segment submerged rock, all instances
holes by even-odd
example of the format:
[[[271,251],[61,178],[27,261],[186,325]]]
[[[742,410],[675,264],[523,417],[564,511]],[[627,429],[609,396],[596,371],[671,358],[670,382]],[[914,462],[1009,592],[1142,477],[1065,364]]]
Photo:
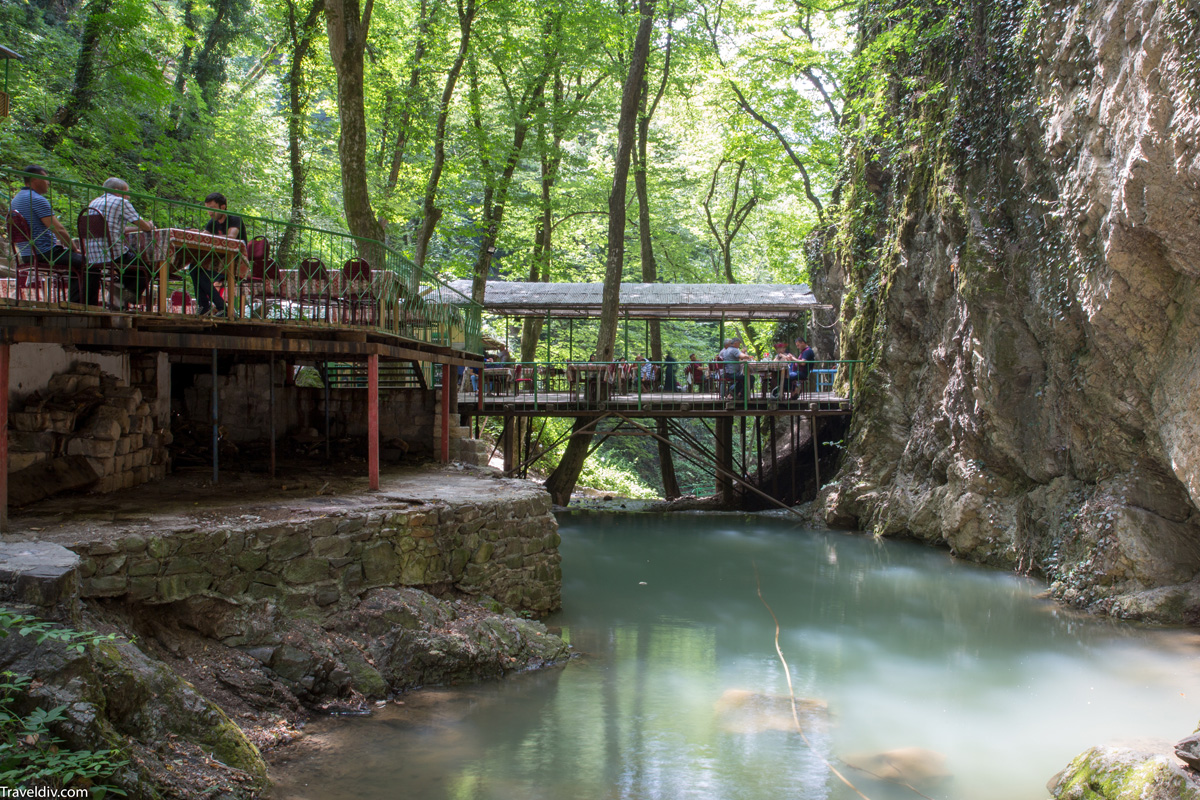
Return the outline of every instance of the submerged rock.
[[[946,757],[942,753],[918,747],[906,747],[896,749],[848,754],[841,757],[841,761],[848,766],[883,781],[929,790],[938,786],[953,776],[946,767]]]
[[[724,692],[714,705],[720,728],[727,733],[749,734],[771,731],[797,732],[797,720],[801,730],[806,732],[815,725],[823,724],[828,718],[828,706],[824,701],[806,698],[796,698],[796,714],[793,718],[791,697],[758,693],[743,689],[729,689]]]

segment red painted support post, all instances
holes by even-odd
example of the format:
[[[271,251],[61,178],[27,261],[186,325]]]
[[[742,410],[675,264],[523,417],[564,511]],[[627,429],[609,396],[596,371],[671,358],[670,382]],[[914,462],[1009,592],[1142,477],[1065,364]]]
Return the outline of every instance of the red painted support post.
[[[368,451],[369,483],[370,489],[376,490],[380,488],[379,465],[379,451],[380,447],[379,428],[379,354],[370,354],[368,358]]]
[[[441,463],[448,463],[450,459],[450,420],[451,406],[450,401],[453,388],[452,383],[454,379],[454,368],[448,364],[441,364],[442,373],[441,388],[441,422],[439,459]]]
[[[8,532],[8,468],[9,464],[8,451],[8,413],[10,345],[4,341],[0,346],[0,532]]]

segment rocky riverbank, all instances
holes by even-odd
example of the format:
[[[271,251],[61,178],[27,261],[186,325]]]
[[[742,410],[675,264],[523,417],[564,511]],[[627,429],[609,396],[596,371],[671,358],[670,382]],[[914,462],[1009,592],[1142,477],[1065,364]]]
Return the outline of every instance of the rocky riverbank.
[[[80,647],[11,630],[0,642],[0,668],[30,679],[24,689],[12,693],[14,713],[25,717],[40,709],[62,709],[49,729],[64,751],[114,749],[125,763],[105,780],[135,798],[254,797],[266,790],[269,775],[261,752],[292,740],[312,713],[359,712],[412,687],[489,679],[562,661],[570,654],[564,642],[530,617],[556,607],[560,584],[556,528],[545,493],[528,483],[451,472],[393,474],[377,495],[339,484],[336,496],[307,490],[300,498],[250,478],[240,490],[227,487],[219,498],[201,484],[158,487],[177,496],[155,508],[146,496],[68,501],[29,511],[1,546],[8,609],[106,637]],[[31,756],[41,745],[32,740],[23,745]]]
[[[896,25],[910,25],[912,50],[879,66],[890,86],[871,111],[889,120],[888,129],[853,132],[843,224],[812,243],[816,295],[839,306],[840,357],[862,361],[854,420],[840,472],[821,491],[817,502],[828,524],[943,544],[963,558],[1044,576],[1056,598],[1089,611],[1168,624],[1200,625],[1200,291],[1200,155],[1197,50],[1200,34],[1196,4],[1143,0],[990,4],[970,0],[957,6],[915,1],[896,16],[867,17],[861,32],[863,49],[894,39]],[[1129,753],[1114,757],[1094,751],[1081,757],[1058,786],[1059,797],[1186,797],[1154,758],[1131,770]],[[1118,777],[1159,774],[1151,790]]]

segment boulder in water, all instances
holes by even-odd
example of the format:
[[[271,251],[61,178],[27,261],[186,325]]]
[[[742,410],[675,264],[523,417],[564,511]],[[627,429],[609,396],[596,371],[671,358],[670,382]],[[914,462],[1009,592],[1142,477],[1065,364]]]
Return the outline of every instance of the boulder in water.
[[[846,765],[882,780],[922,788],[936,787],[952,776],[946,767],[944,754],[918,747],[905,747],[883,751],[873,751],[848,754],[840,758]]]
[[[723,693],[714,705],[721,729],[726,732],[747,734],[768,731],[796,732],[796,725],[792,715],[791,698],[783,696],[758,693],[743,689],[729,689]],[[806,698],[796,698],[796,710],[802,729],[807,730],[816,723],[823,723],[828,714],[828,706],[824,701]]]
[[[1176,743],[1174,751],[1177,757],[1184,761],[1187,765],[1193,769],[1200,770],[1200,733],[1196,733],[1183,739]]]

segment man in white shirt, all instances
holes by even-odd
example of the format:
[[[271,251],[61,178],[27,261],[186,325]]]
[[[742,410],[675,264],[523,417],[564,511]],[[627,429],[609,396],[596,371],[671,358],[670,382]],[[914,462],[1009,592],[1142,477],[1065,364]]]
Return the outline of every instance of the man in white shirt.
[[[85,251],[89,265],[111,263],[120,270],[120,281],[126,292],[123,304],[136,302],[150,282],[152,266],[139,255],[133,252],[127,247],[125,235],[140,230],[149,232],[155,229],[153,223],[141,217],[128,199],[129,187],[125,181],[114,177],[103,182],[106,193],[90,202],[88,206],[104,215],[111,241],[111,251],[104,239],[90,238],[85,241]]]

